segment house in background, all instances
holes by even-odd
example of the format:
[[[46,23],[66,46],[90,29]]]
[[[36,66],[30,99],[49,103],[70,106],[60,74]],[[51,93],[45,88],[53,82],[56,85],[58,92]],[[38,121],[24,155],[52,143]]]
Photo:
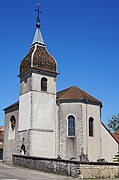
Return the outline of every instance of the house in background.
[[[3,149],[4,135],[4,126],[0,126],[0,159],[3,159]]]

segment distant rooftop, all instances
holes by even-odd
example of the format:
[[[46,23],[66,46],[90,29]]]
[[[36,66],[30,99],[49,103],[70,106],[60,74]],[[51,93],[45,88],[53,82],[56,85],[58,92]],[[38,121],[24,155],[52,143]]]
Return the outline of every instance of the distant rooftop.
[[[119,130],[117,130],[114,134],[113,132],[113,136],[117,141],[119,144]]]

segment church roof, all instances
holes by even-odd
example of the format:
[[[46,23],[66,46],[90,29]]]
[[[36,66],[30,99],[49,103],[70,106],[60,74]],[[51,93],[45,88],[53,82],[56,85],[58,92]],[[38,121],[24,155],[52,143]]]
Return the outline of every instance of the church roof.
[[[22,61],[20,65],[20,75],[24,74],[25,72],[31,68],[33,68],[45,71],[50,72],[57,74],[56,66],[56,62],[54,58],[49,54],[46,48],[46,46],[43,40],[42,35],[40,29],[40,20],[38,15],[36,26],[36,32],[34,37],[33,40],[32,44],[28,53],[24,59]],[[37,11],[39,12],[39,6]]]
[[[19,101],[16,102],[7,107],[3,109],[4,111],[12,107],[16,107],[17,106],[18,108],[19,104]]]
[[[101,107],[102,105],[101,101],[98,100],[92,96],[88,94],[79,88],[75,86],[71,86],[73,87],[68,88],[57,93],[57,99],[60,101],[73,100],[77,100],[90,103],[93,102],[91,103],[96,103],[100,105]]]
[[[19,101],[18,101],[13,104],[3,109],[5,112],[5,114],[18,110],[19,110]]]

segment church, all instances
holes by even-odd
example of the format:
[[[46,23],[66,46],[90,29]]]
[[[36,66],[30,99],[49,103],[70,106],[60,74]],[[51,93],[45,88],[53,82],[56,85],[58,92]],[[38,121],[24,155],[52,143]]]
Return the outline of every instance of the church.
[[[4,146],[4,150],[3,157],[4,161],[12,161],[12,154],[17,154],[27,156],[47,157],[48,158],[74,159],[80,161],[95,161],[102,160],[112,162],[115,155],[118,151],[118,141],[107,129],[101,121],[101,114],[102,102],[82,90],[79,87],[73,86],[56,93],[56,81],[58,74],[57,63],[53,56],[49,54],[49,53],[42,37],[40,26],[40,20],[38,15],[36,26],[36,32],[28,53],[22,61],[21,61],[19,74],[20,82],[20,90],[19,101],[9,106],[4,109],[5,115]]]

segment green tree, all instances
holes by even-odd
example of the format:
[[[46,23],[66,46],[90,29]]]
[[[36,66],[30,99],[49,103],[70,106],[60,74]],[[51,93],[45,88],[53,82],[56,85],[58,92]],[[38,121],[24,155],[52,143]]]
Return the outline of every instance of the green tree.
[[[119,128],[119,113],[116,115],[112,115],[112,117],[110,118],[108,118],[108,125],[107,125],[109,130],[112,132],[114,132],[118,130]]]
[[[116,152],[118,153],[114,156],[113,161],[114,162],[118,162],[119,164],[119,152]]]

